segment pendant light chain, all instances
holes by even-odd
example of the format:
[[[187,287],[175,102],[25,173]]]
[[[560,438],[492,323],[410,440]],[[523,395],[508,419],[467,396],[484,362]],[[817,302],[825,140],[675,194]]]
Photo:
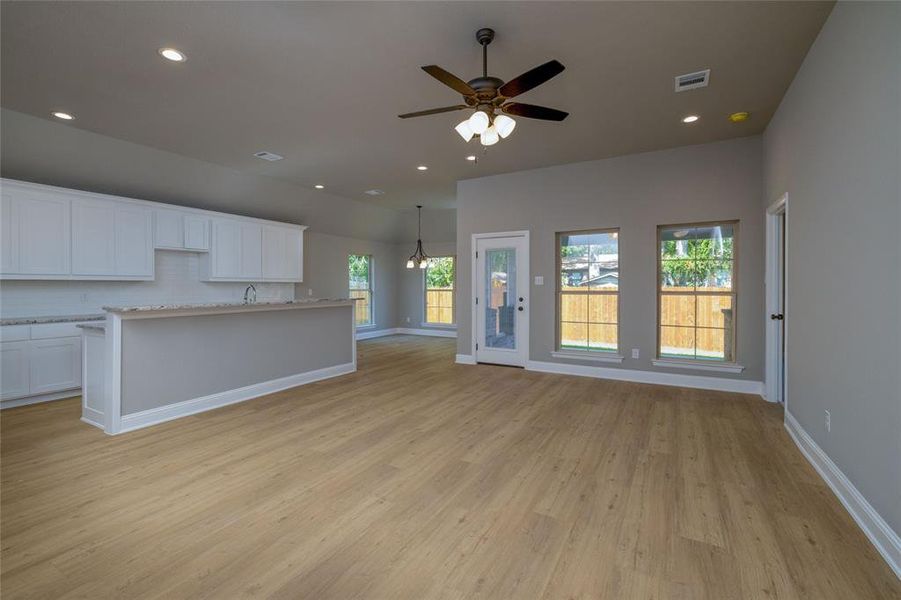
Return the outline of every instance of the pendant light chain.
[[[417,205],[418,213],[418,237],[415,251],[408,259],[406,266],[409,270],[415,267],[423,268],[422,269],[426,268],[430,256],[425,253],[423,249],[421,237],[421,205]]]

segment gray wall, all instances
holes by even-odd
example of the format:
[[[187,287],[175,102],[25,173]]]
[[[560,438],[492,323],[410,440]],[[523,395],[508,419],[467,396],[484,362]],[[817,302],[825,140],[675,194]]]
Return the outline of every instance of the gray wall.
[[[406,261],[415,248],[415,244],[407,243],[396,246],[396,264],[399,265],[398,278],[397,313],[397,327],[412,328],[421,328],[424,321],[424,278],[422,270],[416,268],[407,270],[405,266]],[[424,241],[424,246],[427,253],[432,256],[447,256],[456,255],[456,246],[455,242],[436,243]],[[455,330],[455,327],[438,327],[429,325],[430,328]]]
[[[593,228],[620,227],[620,253],[621,349],[626,358],[621,367],[651,371],[656,342],[656,225],[740,219],[738,281],[737,361],[747,367],[741,375],[728,375],[753,380],[763,380],[763,238],[761,139],[756,137],[534,170],[458,182],[457,243],[459,257],[471,257],[471,234],[498,231],[531,230],[531,276],[544,275],[544,286],[531,285],[530,356],[532,360],[565,362],[551,357],[555,344],[555,232]],[[458,307],[471,305],[471,259],[458,261]],[[471,355],[471,315],[469,310],[458,310],[458,353]],[[641,359],[630,359],[632,347],[640,349]],[[668,370],[698,375],[698,371]]]
[[[352,343],[351,306],[337,306],[234,314],[128,320],[123,321],[122,356],[122,414],[129,414],[279,378],[353,362]]]
[[[897,533],[901,531],[901,280],[901,181],[901,3],[838,3],[813,46],[764,136],[766,187],[765,204],[789,193],[787,277],[788,292],[786,309],[788,373],[787,409]],[[831,412],[831,434],[824,430],[824,409]]]

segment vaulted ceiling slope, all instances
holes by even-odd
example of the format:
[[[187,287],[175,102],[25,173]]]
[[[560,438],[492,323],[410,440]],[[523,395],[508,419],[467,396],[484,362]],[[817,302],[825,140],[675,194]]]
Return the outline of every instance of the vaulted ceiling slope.
[[[759,134],[765,127],[832,6],[832,2],[596,2],[286,2],[2,2],[2,106],[47,119],[51,110],[67,110],[77,115],[71,126],[246,172],[283,179],[308,189],[321,182],[330,193],[387,207],[453,207],[456,180],[519,170]],[[571,113],[562,124],[521,119],[514,136],[482,155],[476,141],[467,145],[452,131],[460,112],[402,121],[395,115],[424,107],[452,105],[461,98],[420,71],[420,65],[437,64],[466,79],[480,74],[480,50],[473,33],[486,25],[498,31],[490,50],[490,73],[506,80],[548,60],[557,58],[567,69],[549,83],[517,98],[524,102],[552,106]],[[675,94],[673,76],[705,68],[712,69],[709,88]],[[156,49],[170,45],[185,52],[189,60],[178,65],[160,59]],[[260,149],[282,154],[285,160],[269,163],[252,157]],[[727,114],[749,110],[752,119],[739,125],[728,122]],[[701,121],[686,127],[679,119],[688,112],[702,115]],[[364,190],[382,188],[384,196],[364,196]],[[467,154],[480,154],[477,165],[463,159]]]

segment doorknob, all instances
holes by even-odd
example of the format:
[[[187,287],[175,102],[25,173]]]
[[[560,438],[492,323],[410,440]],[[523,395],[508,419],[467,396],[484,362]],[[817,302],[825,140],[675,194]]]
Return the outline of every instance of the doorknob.
[[[523,302],[524,301],[523,297],[519,297],[519,302]]]
[[[521,306],[519,306],[518,309],[518,311],[522,311],[525,309]]]
[[[770,317],[773,320],[782,320],[784,319],[784,315],[782,314],[771,314]]]

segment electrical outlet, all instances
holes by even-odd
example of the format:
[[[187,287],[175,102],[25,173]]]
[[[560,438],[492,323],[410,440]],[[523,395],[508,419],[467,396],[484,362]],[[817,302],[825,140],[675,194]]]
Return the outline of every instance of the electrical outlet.
[[[824,410],[825,416],[825,428],[827,433],[831,432],[831,414],[829,410]]]
[[[313,295],[313,291],[310,287],[308,290],[308,296],[312,296]]]
[[[544,284],[544,277],[542,276],[535,276],[534,279],[534,285],[539,286],[543,286]]]
[[[633,359],[637,359],[640,358],[640,350],[637,348],[633,348],[631,354]]]

